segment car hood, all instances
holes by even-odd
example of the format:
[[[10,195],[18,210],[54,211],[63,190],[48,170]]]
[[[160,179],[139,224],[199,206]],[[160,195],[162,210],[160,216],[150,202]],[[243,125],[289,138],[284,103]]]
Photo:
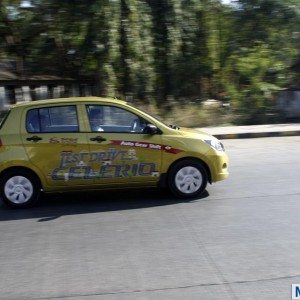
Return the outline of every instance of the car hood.
[[[213,136],[203,131],[196,129],[189,128],[185,128],[181,127],[178,131],[181,135],[192,138],[200,139],[204,140],[205,139],[209,139],[213,138]]]

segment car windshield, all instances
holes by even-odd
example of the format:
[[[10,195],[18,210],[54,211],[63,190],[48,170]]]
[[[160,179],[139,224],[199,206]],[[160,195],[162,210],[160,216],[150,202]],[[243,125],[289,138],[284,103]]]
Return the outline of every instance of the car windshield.
[[[0,111],[0,128],[1,128],[5,121],[9,113],[9,110],[5,110],[7,111]]]

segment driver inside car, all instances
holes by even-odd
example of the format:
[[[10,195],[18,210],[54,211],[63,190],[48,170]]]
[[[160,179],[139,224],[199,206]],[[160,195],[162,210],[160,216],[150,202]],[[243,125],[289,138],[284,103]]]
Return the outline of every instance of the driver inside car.
[[[132,132],[142,133],[146,126],[146,122],[142,119],[140,118],[136,118],[133,122],[131,129],[131,133]]]
[[[89,117],[91,129],[93,131],[104,131],[104,129],[100,126],[103,125],[103,114],[102,109],[96,108],[95,108],[89,111]]]

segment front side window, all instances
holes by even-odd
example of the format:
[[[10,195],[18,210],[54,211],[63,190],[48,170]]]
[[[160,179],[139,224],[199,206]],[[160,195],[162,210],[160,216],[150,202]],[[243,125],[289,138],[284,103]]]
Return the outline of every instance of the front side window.
[[[91,131],[95,132],[99,131],[108,132],[113,132],[136,133],[142,133],[147,124],[145,120],[138,116],[124,109],[118,107],[101,105],[88,105],[87,109],[91,130]]]
[[[76,106],[72,105],[73,106],[62,106],[34,109],[28,111],[26,119],[26,127],[27,131],[31,133],[40,132],[45,132],[43,133],[50,132],[78,132],[79,130]]]

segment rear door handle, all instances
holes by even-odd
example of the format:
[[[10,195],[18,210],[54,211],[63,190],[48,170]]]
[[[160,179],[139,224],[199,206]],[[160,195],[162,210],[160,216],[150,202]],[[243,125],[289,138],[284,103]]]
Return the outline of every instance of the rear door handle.
[[[41,140],[42,140],[42,138],[37,136],[33,136],[28,138],[25,140],[30,141],[37,142]]]
[[[105,139],[107,138],[100,137],[102,136],[97,136],[89,139],[92,141],[95,141],[100,143],[107,140]]]

